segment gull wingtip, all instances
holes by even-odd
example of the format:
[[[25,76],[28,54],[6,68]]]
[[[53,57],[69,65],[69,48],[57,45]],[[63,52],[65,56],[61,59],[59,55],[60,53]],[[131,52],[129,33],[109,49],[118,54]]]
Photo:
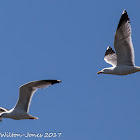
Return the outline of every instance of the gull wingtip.
[[[63,81],[61,80],[57,80],[58,83],[61,83]]]
[[[55,80],[51,83],[54,84],[61,83],[63,81],[61,80]]]
[[[126,9],[124,9],[122,14],[123,14],[127,13]]]

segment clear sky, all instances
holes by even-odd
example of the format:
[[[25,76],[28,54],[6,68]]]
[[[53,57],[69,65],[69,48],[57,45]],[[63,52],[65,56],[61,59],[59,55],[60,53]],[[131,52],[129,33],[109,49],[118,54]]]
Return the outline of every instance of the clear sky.
[[[61,79],[63,82],[45,89],[39,90],[34,94],[29,113],[30,114],[39,118],[39,120],[21,120],[17,121],[10,119],[4,119],[0,124],[0,133],[8,132],[22,134],[31,133],[38,134],[36,133],[45,134],[45,132],[62,132],[61,137],[49,138],[51,140],[136,140],[140,140],[140,72],[126,76],[104,75],[97,75],[97,71],[105,67],[112,66],[104,62],[104,55],[108,45],[113,46],[114,36],[119,20],[124,9],[127,10],[131,23],[132,29],[132,38],[135,51],[136,65],[140,66],[140,47],[139,42],[140,38],[139,34],[140,30],[140,3],[136,0],[131,1],[125,0],[119,0],[115,1],[109,0],[26,0],[21,1],[17,0],[7,0],[5,1],[0,1],[0,83],[1,97],[0,106],[10,109],[14,106],[18,99],[19,87],[29,81],[47,79]],[[16,137],[15,140],[23,140],[28,138],[22,137]],[[27,139],[40,139],[31,137]]]

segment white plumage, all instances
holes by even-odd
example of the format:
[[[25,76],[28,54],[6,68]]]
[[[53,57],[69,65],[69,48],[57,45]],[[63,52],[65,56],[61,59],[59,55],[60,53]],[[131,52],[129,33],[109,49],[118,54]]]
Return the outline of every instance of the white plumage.
[[[24,119],[39,119],[36,117],[34,117],[28,114],[29,109],[31,100],[34,93],[37,89],[45,88],[49,86],[54,84],[62,82],[59,80],[39,80],[41,81],[36,81],[30,82],[21,86],[20,88],[19,97],[18,101],[14,108],[13,108],[10,110],[0,107],[0,120],[2,120],[2,118],[9,118],[17,120]]]
[[[99,74],[101,73],[106,74],[125,75],[133,73],[140,71],[140,67],[135,66],[134,50],[132,42],[131,33],[131,28],[128,16],[126,10],[124,10],[120,19],[115,35],[114,42],[114,46],[116,53],[113,50],[110,46],[108,47],[106,52],[105,55],[104,60],[108,63],[112,65],[114,67],[105,68],[98,72],[96,73]]]

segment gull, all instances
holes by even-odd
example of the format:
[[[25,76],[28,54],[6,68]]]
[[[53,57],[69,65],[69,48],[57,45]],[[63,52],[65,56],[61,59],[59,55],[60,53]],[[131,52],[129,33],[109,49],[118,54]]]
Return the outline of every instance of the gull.
[[[39,119],[36,117],[34,117],[28,114],[29,109],[32,97],[35,92],[38,89],[46,88],[47,87],[54,84],[59,83],[62,81],[60,80],[41,80],[39,81],[33,81],[25,84],[20,87],[19,92],[19,98],[15,106],[16,107],[14,107],[10,110],[0,107],[0,121],[2,121],[2,118],[10,118],[15,120],[28,119]]]
[[[123,10],[123,12],[118,25],[115,35],[114,42],[114,46],[116,53],[114,51],[110,46],[108,46],[105,54],[104,59],[107,63],[111,64],[114,67],[111,67],[105,68],[98,72],[96,73],[99,74],[101,73],[106,74],[122,75],[126,75],[140,71],[140,67],[136,66],[135,65],[134,50],[132,42],[131,33],[132,33],[130,23],[129,18],[127,14],[126,10]]]

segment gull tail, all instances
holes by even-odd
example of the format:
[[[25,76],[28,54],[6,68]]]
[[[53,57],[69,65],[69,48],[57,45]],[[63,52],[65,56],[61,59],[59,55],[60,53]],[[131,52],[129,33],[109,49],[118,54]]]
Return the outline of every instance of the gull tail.
[[[29,119],[32,119],[37,120],[39,118],[29,115]]]

